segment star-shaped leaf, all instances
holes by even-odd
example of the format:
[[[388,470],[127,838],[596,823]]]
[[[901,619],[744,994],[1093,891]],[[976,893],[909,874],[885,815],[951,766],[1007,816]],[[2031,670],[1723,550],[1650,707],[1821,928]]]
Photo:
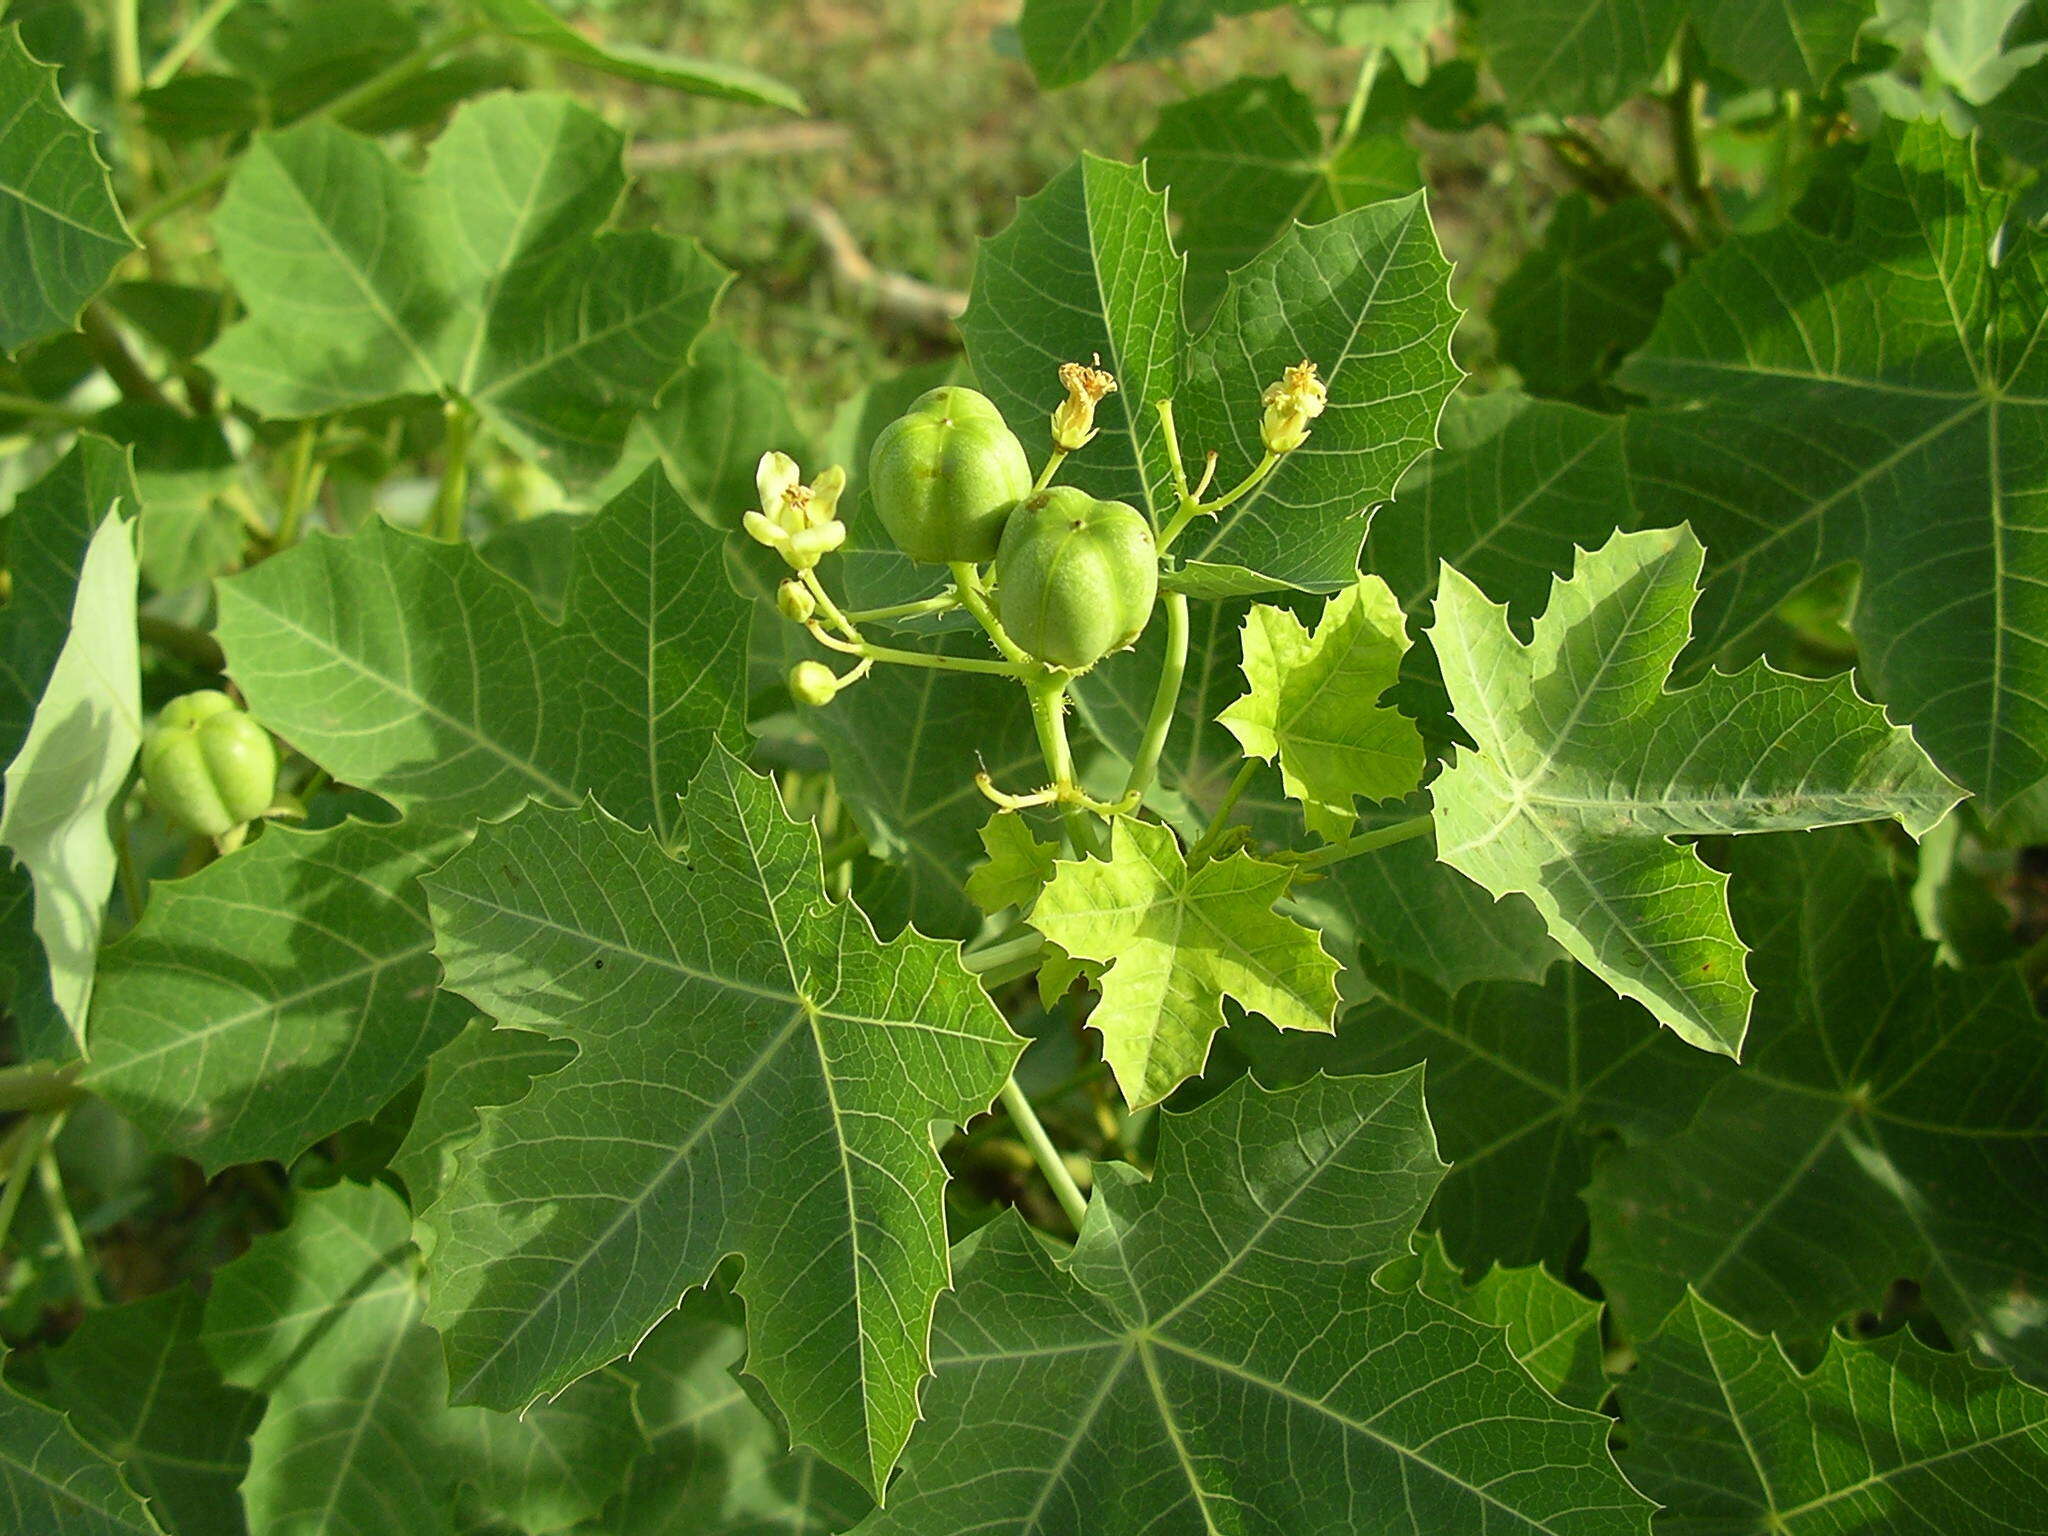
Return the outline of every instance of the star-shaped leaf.
[[[124,1480],[118,1467],[89,1446],[58,1411],[32,1399],[0,1379],[0,1494],[18,1530],[75,1533],[79,1536],[163,1536],[163,1530],[144,1503]]]
[[[424,1221],[434,1235],[432,1320],[443,1333],[459,1399],[518,1409],[629,1350],[730,1252],[743,1256],[750,1365],[787,1418],[793,1437],[878,1487],[914,1423],[931,1306],[949,1279],[934,1120],[963,1123],[992,1102],[1021,1046],[948,947],[910,934],[883,946],[854,906],[825,898],[815,836],[788,821],[771,786],[721,750],[689,790],[680,857],[589,805],[568,811],[537,805],[490,826],[427,883],[448,984],[506,1024],[574,1042],[579,1055],[512,1104],[482,1110],[482,1128]]]
[[[416,1077],[432,1052],[456,1034],[469,1010],[442,991],[420,877],[460,846],[461,835],[411,822],[380,826],[352,819],[316,833],[270,827],[253,845],[180,881],[156,885],[140,921],[103,958],[86,1084],[130,1118],[154,1144],[201,1162],[209,1170],[268,1159],[290,1161],[319,1139],[374,1113]]]
[[[939,1311],[924,1423],[884,1509],[858,1528],[862,1536],[953,1536],[969,1528],[1058,1530],[1084,1536],[1140,1531],[1369,1531],[1387,1536],[1641,1536],[1651,1507],[1618,1476],[1605,1445],[1609,1421],[1553,1400],[1518,1365],[1501,1332],[1412,1287],[1382,1288],[1374,1271],[1409,1254],[1412,1229],[1440,1173],[1414,1073],[1381,1078],[1324,1078],[1272,1095],[1241,1082],[1186,1116],[1167,1116],[1152,1182],[1105,1164],[1078,1244],[1065,1263],[1009,1215],[964,1244],[958,1288]]]
[[[1905,897],[1867,837],[1846,832],[1739,843],[1734,861],[1737,916],[1756,947],[1758,1014],[1744,1068],[1721,1079],[1682,1134],[1621,1151],[1601,1163],[1587,1197],[1594,1225],[1589,1262],[1625,1327],[1646,1334],[1690,1286],[1752,1327],[1817,1339],[1845,1314],[1879,1306],[1894,1280],[1914,1279],[1950,1334],[2048,1383],[2048,1326],[2039,1303],[2048,1269],[2048,1232],[2024,1216],[2048,1185],[2048,1039],[2018,976],[2008,968],[1963,973],[1933,964],[1933,946],[1918,935]]]
[[[1529,390],[1546,395],[1571,395],[1599,379],[1624,354],[1649,336],[1675,271],[1664,255],[1675,236],[1654,205],[1642,197],[1621,201],[1596,214],[1588,197],[1574,192],[1556,202],[1541,245],[1529,253],[1499,287],[1492,310],[1501,356],[1516,368]]]
[[[1018,811],[998,811],[983,825],[980,835],[988,859],[968,875],[966,893],[985,911],[995,913],[1012,906],[1027,911],[1054,874],[1059,844],[1037,839],[1030,822]]]
[[[1032,910],[1031,924],[1072,957],[1109,963],[1090,1022],[1104,1037],[1104,1054],[1132,1108],[1156,1103],[1204,1067],[1215,1031],[1223,1025],[1225,996],[1283,1029],[1329,1031],[1335,1006],[1337,962],[1322,948],[1314,931],[1272,910],[1290,883],[1288,870],[1241,853],[1189,868],[1171,830],[1121,817],[1113,824],[1109,859],[1062,861]]]
[[[1794,829],[1892,817],[1917,836],[1940,819],[1959,793],[1927,760],[1904,728],[1893,726],[1843,681],[1811,682],[1775,673],[1760,663],[1736,675],[1713,673],[1691,689],[1666,692],[1671,667],[1689,634],[1703,552],[1688,530],[1618,534],[1559,581],[1527,644],[1515,637],[1506,613],[1451,567],[1443,567],[1431,635],[1457,716],[1478,744],[1434,782],[1439,856],[1498,896],[1520,890],[1533,900],[1559,944],[1623,995],[1637,999],[1690,1044],[1734,1056],[1740,1048],[1754,992],[1726,906],[1725,879],[1673,836]]]
[[[1396,680],[1409,642],[1400,610],[1384,581],[1367,575],[1327,602],[1313,635],[1288,611],[1263,605],[1253,607],[1244,622],[1242,669],[1250,691],[1219,715],[1249,756],[1280,763],[1287,793],[1301,802],[1309,829],[1334,842],[1349,833],[1356,820],[1355,800],[1399,799],[1418,787],[1426,756],[1416,724],[1378,700]]]
[[[1438,1242],[1420,1244],[1421,1290],[1481,1322],[1503,1327],[1508,1348],[1545,1390],[1569,1405],[1597,1410],[1611,1387],[1605,1375],[1600,1303],[1570,1288],[1538,1264],[1517,1268],[1490,1267],[1477,1281],[1467,1283]]]
[[[2048,1483],[2048,1395],[1958,1357],[1934,1352],[1904,1331],[1862,1344],[1836,1338],[1814,1370],[1802,1374],[1771,1339],[1754,1334],[1698,1297],[1688,1295],[1659,1336],[1640,1348],[1638,1366],[1621,1384],[1623,1410],[1631,1431],[1624,1467],[1635,1482],[1666,1506],[1657,1521],[1658,1536],[1959,1536],[1965,1532],[2048,1533],[2041,1491]]]
[[[456,114],[416,176],[374,144],[320,119],[257,137],[239,160],[213,224],[222,260],[249,315],[206,352],[205,362],[237,396],[267,415],[304,418],[407,395],[436,394],[469,403],[504,438],[565,482],[593,481],[615,462],[635,413],[649,407],[681,367],[727,276],[700,248],[648,231],[599,234],[624,191],[620,134],[567,97],[505,92],[468,105]]]
[[[389,1162],[404,1183],[414,1211],[425,1211],[455,1172],[457,1155],[480,1132],[482,1107],[509,1104],[524,1096],[535,1079],[560,1069],[576,1057],[572,1043],[528,1030],[494,1027],[488,1019],[474,1018],[458,1036],[433,1054],[427,1066],[420,1095],[404,1140]]]
[[[519,586],[493,571],[467,545],[449,545],[397,530],[376,517],[348,540],[318,534],[220,585],[219,635],[232,674],[257,717],[340,779],[442,821],[505,814],[531,796],[566,805],[592,793],[614,816],[668,832],[676,799],[714,741],[740,742],[747,605],[725,578],[721,535],[694,516],[658,468],[650,468],[577,533],[563,619],[558,624]]]
[[[0,101],[8,104],[0,121],[0,355],[75,324],[84,305],[101,289],[115,265],[136,246],[115,203],[107,172],[90,132],[66,110],[57,92],[57,69],[37,61],[25,48],[18,24],[0,25]]]

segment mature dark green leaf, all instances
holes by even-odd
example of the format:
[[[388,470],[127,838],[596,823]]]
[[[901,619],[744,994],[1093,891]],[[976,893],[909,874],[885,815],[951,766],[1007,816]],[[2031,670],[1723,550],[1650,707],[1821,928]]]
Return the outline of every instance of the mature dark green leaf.
[[[405,1138],[389,1162],[392,1169],[404,1182],[415,1213],[430,1206],[456,1171],[458,1153],[481,1131],[480,1109],[512,1103],[525,1096],[534,1081],[562,1068],[576,1057],[572,1043],[530,1031],[495,1027],[486,1019],[474,1018],[456,1038],[434,1053],[427,1065],[422,1091]]]
[[[722,61],[693,58],[618,42],[599,42],[573,27],[542,0],[475,0],[476,8],[496,31],[517,41],[612,76],[698,95],[803,113],[804,101],[791,87],[770,76]]]
[[[18,25],[0,25],[0,103],[8,104],[0,121],[0,354],[10,353],[27,342],[72,328],[85,304],[101,289],[116,264],[136,246],[114,201],[106,165],[98,155],[92,135],[65,109],[56,89],[57,69],[41,64],[27,52]]]
[[[1553,939],[1624,996],[1636,998],[1691,1045],[1733,1056],[1740,1050],[1754,992],[1726,905],[1726,879],[1673,836],[1797,829],[1890,817],[1916,835],[1933,826],[1959,796],[1904,730],[1842,681],[1811,683],[1756,665],[1736,675],[1713,672],[1691,689],[1666,692],[1672,665],[1687,639],[1704,551],[1682,528],[1620,535],[1576,562],[1524,644],[1510,626],[1508,612],[1451,567],[1444,566],[1431,635],[1459,721],[1479,744],[1434,782],[1439,857],[1495,893],[1525,892],[1543,914]]]
[[[262,1398],[225,1384],[200,1342],[203,1301],[190,1287],[181,1287],[119,1307],[89,1313],[64,1344],[46,1357],[52,1395],[68,1413],[73,1429],[104,1455],[119,1462],[128,1483],[149,1502],[161,1525],[175,1536],[230,1536],[245,1529],[239,1486],[249,1463],[248,1439],[264,1409]]]
[[[250,1443],[250,1470],[242,1492],[253,1536],[290,1532],[345,1532],[352,1536],[446,1536],[458,1487],[474,1488],[488,1505],[522,1530],[553,1531],[595,1514],[620,1485],[637,1440],[626,1384],[597,1376],[521,1417],[447,1405],[447,1375],[433,1333],[420,1321],[425,1300],[404,1204],[386,1188],[346,1183],[297,1197],[290,1226],[257,1240],[245,1256],[218,1272],[205,1309],[204,1344],[229,1382],[265,1393],[268,1405]]]
[[[1571,193],[1556,204],[1541,245],[1529,253],[1498,289],[1492,310],[1502,357],[1518,370],[1531,392],[1568,397],[1599,378],[1625,353],[1649,337],[1664,293],[1677,274],[1664,255],[1673,238],[1670,228],[1648,199],[1626,199],[1596,213],[1586,196]]]
[[[460,1398],[519,1408],[627,1351],[729,1252],[743,1255],[752,1373],[768,1388],[799,1440],[878,1487],[914,1423],[930,1308],[948,1278],[933,1119],[961,1123],[990,1105],[1019,1045],[948,947],[911,935],[880,945],[855,907],[825,899],[815,836],[789,822],[771,786],[719,751],[690,789],[680,858],[589,806],[568,812],[537,805],[484,830],[427,884],[449,984],[505,1023],[575,1042],[579,1056],[511,1106],[483,1110],[483,1128],[425,1222],[435,1235],[433,1320],[442,1329]]]
[[[745,1338],[738,1307],[716,1287],[688,1298],[615,1370],[635,1386],[637,1414],[651,1450],[632,1465],[624,1489],[593,1536],[806,1536],[848,1530],[874,1506],[857,1484],[809,1452],[791,1450],[734,1376],[744,1356]]]
[[[1931,966],[1932,948],[1915,933],[1905,899],[1866,838],[1849,832],[1737,845],[1736,914],[1755,946],[1760,1002],[1745,1065],[1717,1086],[1682,1135],[1604,1161],[1586,1198],[1594,1216],[1591,1265],[1625,1326],[1647,1334],[1690,1286],[1752,1327],[1816,1338],[1845,1313],[1878,1306],[1894,1279],[1915,1279],[1951,1334],[2048,1381],[2048,1325],[2037,1302],[2048,1267],[2048,1232],[2024,1214],[2048,1185],[2048,1037],[2012,971],[1962,972]]]
[[[59,1412],[30,1399],[0,1379],[0,1497],[19,1532],[61,1532],[71,1536],[165,1536],[145,1505],[123,1480],[118,1467],[89,1447]]]
[[[1225,996],[1283,1029],[1328,1032],[1337,1001],[1337,962],[1321,947],[1314,931],[1272,909],[1288,890],[1289,870],[1239,853],[1189,868],[1172,830],[1126,817],[1113,822],[1109,858],[1062,861],[1031,911],[1030,923],[1070,956],[1109,965],[1099,982],[1101,996],[1087,1021],[1103,1035],[1103,1053],[1133,1109],[1155,1104],[1204,1068],[1214,1034],[1223,1025]]]
[[[1647,1532],[1649,1506],[1620,1479],[1606,1448],[1607,1421],[1555,1402],[1517,1364],[1500,1332],[1415,1289],[1382,1289],[1373,1272],[1409,1252],[1413,1227],[1440,1176],[1416,1075],[1322,1079],[1273,1095],[1241,1082],[1185,1117],[1169,1116],[1152,1182],[1104,1164],[1077,1248],[1063,1264],[1015,1218],[1004,1216],[966,1243],[958,1286],[937,1317],[925,1423],[883,1510],[858,1529],[866,1536],[950,1536],[978,1526],[1093,1533],[1360,1530],[1414,1536]]]
[[[1587,1222],[1579,1196],[1589,1181],[1602,1137],[1641,1142],[1677,1134],[1728,1065],[1657,1030],[1650,1016],[1566,960],[1540,984],[1493,980],[1451,992],[1389,964],[1368,969],[1376,996],[1345,1015],[1334,1039],[1279,1035],[1250,1024],[1234,1026],[1230,1040],[1252,1060],[1263,1082],[1297,1081],[1313,1072],[1387,1072],[1425,1062],[1432,1123],[1450,1167],[1426,1222],[1441,1234],[1450,1257],[1464,1270],[1543,1263],[1564,1269]]]
[[[1415,190],[1421,184],[1414,150],[1395,132],[1371,132],[1334,148],[1327,146],[1312,101],[1284,76],[1245,76],[1224,86],[1167,105],[1139,150],[1151,176],[1168,189],[1188,262],[1187,303],[1193,315],[1206,315],[1223,291],[1227,273],[1251,261],[1293,222],[1318,223],[1355,208]]]
[[[727,274],[699,248],[648,231],[599,234],[624,189],[618,132],[565,97],[505,93],[465,107],[436,142],[421,175],[402,168],[373,143],[321,121],[256,138],[240,160],[213,223],[223,262],[249,314],[206,352],[206,362],[235,394],[269,416],[314,416],[407,395],[438,394],[474,405],[489,426],[564,482],[594,481],[615,463],[635,414],[653,405],[705,323]]]
[[[1041,86],[1055,88],[1079,82],[1116,58],[1147,28],[1162,0],[1026,0],[1016,26],[1024,54]]]
[[[2048,774],[2048,547],[2041,531],[2048,438],[2048,357],[2034,345],[2048,316],[2048,240],[2016,230],[1999,267],[1990,266],[1988,240],[2003,222],[2007,199],[1977,180],[1969,147],[1932,123],[1888,129],[1858,175],[1854,231],[1840,242],[1792,225],[1731,241],[1696,267],[1668,298],[1655,335],[1618,376],[1631,389],[1710,402],[1711,410],[1655,415],[1629,445],[1639,475],[1679,488],[1684,513],[1715,555],[1693,655],[1701,661],[1763,622],[1796,587],[1843,561],[1859,561],[1863,577],[1853,619],[1871,692],[1910,723],[1942,769],[1997,810]]]
[[[1478,42],[1496,77],[1516,104],[1563,114],[1600,114],[1647,87],[1662,66],[1688,10],[1688,0],[1478,0]]]
[[[341,779],[440,820],[506,813],[530,796],[567,804],[593,794],[614,816],[670,833],[676,797],[714,741],[739,742],[747,605],[725,579],[722,538],[692,514],[662,473],[652,468],[578,532],[561,624],[553,623],[521,588],[493,571],[470,550],[403,533],[375,517],[350,540],[320,534],[220,585],[220,637],[233,676],[258,718]]]
[[[1666,1506],[1656,1523],[1660,1536],[1947,1536],[1996,1530],[2026,1536],[2047,1532],[2048,1396],[2000,1373],[1930,1350],[1903,1332],[1862,1344],[1836,1338],[1815,1370],[1803,1376],[1771,1340],[1753,1333],[1696,1296],[1689,1294],[1658,1337],[1641,1348],[1639,1366],[1620,1386],[1630,1438],[1624,1464],[1631,1477]]]
[[[195,1159],[209,1170],[268,1159],[290,1161],[320,1138],[374,1113],[417,1076],[432,1052],[455,1036],[469,1010],[438,990],[439,973],[420,875],[447,859],[462,836],[414,822],[380,825],[352,819],[319,833],[270,827],[253,845],[180,881],[157,885],[139,923],[105,954],[92,1026],[88,1085],[127,1115],[155,1145]]]
[[[1480,1321],[1504,1328],[1509,1349],[1545,1390],[1571,1406],[1596,1410],[1609,1394],[1600,1324],[1602,1305],[1557,1280],[1544,1267],[1491,1268],[1478,1281],[1467,1283],[1438,1242],[1421,1245],[1422,1291]]]
[[[1824,90],[1837,70],[1852,58],[1859,30],[1877,12],[1876,0],[1692,0],[1691,14],[1703,45],[1715,62],[1750,84],[1782,90],[1817,92]]]
[[[1979,112],[1979,120],[1992,141],[2009,154],[2034,165],[2048,159],[2048,59],[2021,72]]]
[[[219,420],[194,418],[167,404],[123,401],[98,414],[93,427],[130,448],[141,505],[137,529],[138,557],[143,579],[159,592],[173,592],[211,579],[234,567],[241,559],[248,530],[221,497],[240,477],[234,451]]]

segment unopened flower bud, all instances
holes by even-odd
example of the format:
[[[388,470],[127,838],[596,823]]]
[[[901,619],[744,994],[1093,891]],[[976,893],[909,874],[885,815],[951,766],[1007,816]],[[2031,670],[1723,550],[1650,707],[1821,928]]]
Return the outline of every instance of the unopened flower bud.
[[[778,586],[777,605],[782,616],[794,623],[802,624],[809,622],[816,610],[816,602],[810,591],[799,580],[785,580]]]
[[[788,687],[791,695],[799,702],[812,707],[821,707],[830,702],[839,690],[839,680],[828,665],[807,659],[796,664],[788,675]]]
[[[1316,364],[1305,360],[1299,364],[1288,368],[1281,379],[1268,387],[1262,397],[1264,412],[1261,423],[1261,440],[1269,453],[1284,454],[1299,448],[1309,434],[1309,423],[1322,414],[1328,399],[1327,387],[1319,380]]]
[[[1097,434],[1094,419],[1097,403],[1119,387],[1113,375],[1099,367],[1070,362],[1061,365],[1058,371],[1060,381],[1068,392],[1068,397],[1053,411],[1051,420],[1053,443],[1062,452],[1073,452],[1085,446]]]

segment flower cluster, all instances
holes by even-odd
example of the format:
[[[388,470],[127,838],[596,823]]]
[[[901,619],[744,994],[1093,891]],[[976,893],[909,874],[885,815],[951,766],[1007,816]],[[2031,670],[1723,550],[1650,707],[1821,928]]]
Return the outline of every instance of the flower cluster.
[[[1269,453],[1284,454],[1299,448],[1309,434],[1309,423],[1324,412],[1328,397],[1327,387],[1320,381],[1315,363],[1305,360],[1299,364],[1286,369],[1283,377],[1265,390],[1262,397],[1264,409],[1260,430],[1262,443]]]

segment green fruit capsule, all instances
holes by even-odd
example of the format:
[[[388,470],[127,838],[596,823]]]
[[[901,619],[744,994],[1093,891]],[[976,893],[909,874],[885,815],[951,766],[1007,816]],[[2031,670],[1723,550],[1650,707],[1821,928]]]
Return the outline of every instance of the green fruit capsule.
[[[1038,659],[1056,666],[1079,669],[1133,643],[1148,623],[1157,592],[1158,556],[1154,533],[1144,517],[1126,503],[1100,501],[1073,487],[1053,487],[1020,501],[1006,525],[995,564],[999,618],[1013,640]]]
[[[1033,478],[1024,449],[988,398],[970,389],[948,386],[929,391],[878,435],[871,455],[869,485],[875,505],[896,546],[913,560],[928,563],[985,562],[996,555],[1009,507],[1030,491]]]
[[[275,801],[278,760],[272,737],[225,693],[203,689],[177,698],[165,707],[141,748],[143,778],[152,801],[169,819],[193,832],[217,838],[265,813]]]

